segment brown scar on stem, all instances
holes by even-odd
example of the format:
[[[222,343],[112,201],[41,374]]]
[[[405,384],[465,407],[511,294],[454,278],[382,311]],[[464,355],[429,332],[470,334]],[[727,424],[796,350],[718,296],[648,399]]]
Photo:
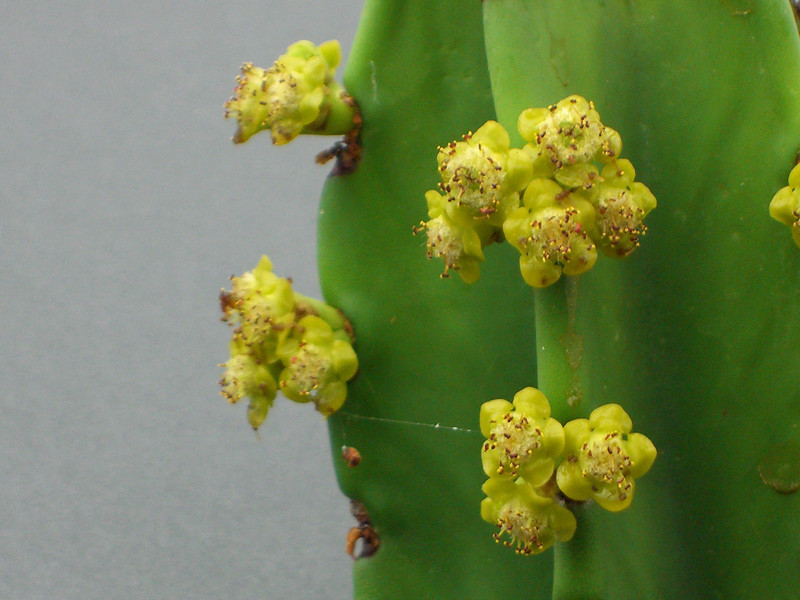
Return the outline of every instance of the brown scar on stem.
[[[546,23],[550,45],[549,46],[549,61],[554,74],[563,87],[568,87],[569,83],[569,68],[567,48],[568,44],[563,37],[555,37],[549,27],[549,23]]]
[[[345,548],[348,554],[354,559],[365,558],[374,555],[380,545],[380,541],[377,534],[373,528],[364,506],[356,500],[351,499],[350,504],[351,514],[359,524],[349,530],[346,537],[346,544]],[[360,549],[357,550],[357,543],[361,540]]]
[[[360,463],[362,459],[360,452],[354,447],[346,446],[342,446],[342,456],[347,465],[352,468],[357,467]]]
[[[362,150],[360,140],[360,133],[363,122],[361,114],[355,99],[346,92],[342,92],[341,97],[344,103],[354,108],[353,123],[353,128],[345,134],[343,139],[337,142],[328,149],[317,154],[315,160],[319,164],[325,164],[335,158],[336,162],[330,174],[331,176],[346,175],[355,171],[361,158]]]

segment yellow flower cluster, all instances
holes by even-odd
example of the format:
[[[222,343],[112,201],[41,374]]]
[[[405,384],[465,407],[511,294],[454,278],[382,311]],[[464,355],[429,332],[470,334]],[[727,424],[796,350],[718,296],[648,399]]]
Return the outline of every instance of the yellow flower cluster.
[[[291,45],[283,55],[268,69],[259,68],[248,62],[243,65],[232,96],[225,104],[225,117],[237,119],[238,127],[233,139],[237,143],[242,143],[258,132],[269,128],[274,143],[278,145],[288,143],[301,133],[338,134],[345,133],[353,128],[354,106],[339,84],[334,79],[334,72],[341,59],[341,49],[338,41],[332,40],[317,46],[305,40]]]
[[[576,518],[565,505],[568,500],[581,501],[593,500],[603,508],[615,512],[627,508],[632,501],[635,479],[644,475],[656,459],[656,448],[646,436],[632,432],[631,417],[617,404],[607,404],[595,409],[588,419],[575,419],[563,426],[550,416],[551,410],[548,398],[540,391],[529,386],[517,393],[512,403],[502,399],[492,400],[483,404],[480,413],[480,429],[486,439],[482,446],[482,465],[488,479],[482,489],[486,496],[481,505],[481,518],[499,527],[495,540],[507,533],[510,538],[505,544],[523,554],[538,554],[556,542],[571,540],[577,526]]]
[[[220,297],[223,317],[234,329],[230,345],[230,359],[221,366],[226,369],[220,381],[223,396],[233,403],[249,397],[248,421],[255,430],[262,424],[279,390],[288,398],[297,402],[313,402],[323,415],[330,415],[341,407],[347,395],[346,382],[355,376],[359,363],[353,348],[349,325],[339,312],[324,303],[294,293],[288,280],[274,275],[269,257],[263,256],[256,268],[239,277],[232,277],[232,290],[222,292]]]
[[[630,161],[620,158],[621,140],[619,133],[603,124],[593,104],[580,96],[571,96],[547,108],[527,108],[519,117],[518,130],[527,143],[521,149],[511,148],[509,135],[499,123],[490,120],[473,134],[439,149],[440,189],[426,192],[429,219],[414,231],[427,230],[428,258],[441,258],[445,264],[444,277],[453,269],[469,284],[479,279],[479,264],[484,261],[483,248],[494,242],[506,240],[520,252],[520,271],[525,282],[536,288],[550,286],[563,275],[580,275],[595,264],[599,250],[612,257],[625,257],[634,251],[646,231],[643,219],[656,205],[655,197],[645,185],[635,181],[635,171]]]

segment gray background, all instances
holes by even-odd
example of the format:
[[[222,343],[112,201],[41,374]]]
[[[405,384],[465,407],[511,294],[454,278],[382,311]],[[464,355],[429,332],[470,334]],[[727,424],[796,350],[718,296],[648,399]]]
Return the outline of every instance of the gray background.
[[[297,291],[319,297],[314,247],[317,199],[328,168],[313,164],[313,154],[329,145],[330,138],[304,138],[286,147],[272,147],[266,133],[237,148],[228,141],[236,126],[221,117],[240,65],[246,59],[266,67],[294,41],[340,39],[347,55],[356,28],[361,0],[260,0],[256,2],[20,2],[0,1],[0,346],[0,599],[227,598],[345,599],[351,595],[351,559],[344,553],[344,537],[352,522],[346,501],[335,484],[324,422],[312,409],[279,398],[258,440],[246,424],[245,405],[229,406],[217,391],[218,363],[226,360],[229,331],[219,320],[218,293],[232,274],[253,268],[263,252],[271,256],[277,273],[293,277]]]

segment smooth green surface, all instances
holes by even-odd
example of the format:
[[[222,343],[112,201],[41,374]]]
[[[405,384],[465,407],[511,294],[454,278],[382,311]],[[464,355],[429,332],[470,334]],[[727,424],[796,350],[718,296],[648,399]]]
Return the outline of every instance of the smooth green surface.
[[[616,262],[604,257],[577,281],[574,330],[583,342],[578,376],[584,398],[574,410],[564,403],[573,375],[566,363],[562,340],[570,324],[564,283],[536,293],[540,388],[550,397],[557,417],[586,416],[593,407],[610,401],[622,404],[634,420],[634,429],[650,436],[660,453],[652,470],[641,481],[629,512],[606,514],[596,508],[580,511],[577,539],[556,549],[554,598],[749,598],[791,599],[800,587],[800,494],[782,494],[764,484],[758,473],[762,459],[773,465],[774,449],[785,443],[786,472],[796,467],[800,396],[797,375],[800,364],[800,256],[786,229],[768,217],[769,199],[784,184],[800,146],[800,52],[796,27],[787,1],[566,1],[494,0],[485,3],[488,55],[499,120],[511,129],[523,107],[548,105],[573,92],[594,100],[603,120],[622,134],[623,151],[660,203],[647,220],[649,231],[632,257]]]
[[[517,255],[509,246],[488,247],[480,281],[469,287],[456,277],[439,280],[442,264],[424,261],[424,236],[413,238],[410,228],[426,218],[423,192],[436,186],[435,149],[493,117],[477,2],[369,1],[344,80],[364,113],[363,160],[355,174],[332,177],[326,185],[320,215],[320,266],[325,299],[345,312],[354,325],[361,368],[343,410],[329,419],[334,454],[344,445],[357,447],[364,460],[353,470],[337,460],[342,490],[365,505],[382,543],[377,555],[355,562],[355,592],[358,599],[511,597],[572,599],[705,598],[794,598],[800,586],[800,494],[784,494],[797,472],[799,429],[800,256],[785,228],[768,217],[769,199],[784,184],[800,146],[800,46],[789,4],[781,1],[488,0],[484,4],[488,54],[498,118],[513,135],[518,112],[528,106],[545,106],[575,92],[593,100],[605,122],[622,133],[623,153],[659,200],[639,249],[624,261],[603,257],[589,274],[534,293],[519,278]],[[538,557],[519,558],[491,541],[491,526],[480,521],[479,406],[538,383],[561,420],[587,416],[596,405],[617,401],[659,449],[659,459],[638,485],[632,508],[615,515],[590,504],[577,509],[578,529],[574,540]]]
[[[355,561],[355,597],[365,599],[485,599],[488,593],[519,596],[520,580],[503,575],[518,570],[537,585],[525,594],[533,599],[550,597],[552,555],[530,562],[492,541],[492,526],[480,520],[481,485],[484,480],[480,459],[479,407],[487,399],[512,396],[516,391],[535,382],[532,291],[515,277],[517,262],[510,247],[489,247],[485,253],[494,266],[471,287],[455,276],[441,280],[442,263],[425,259],[425,234],[412,236],[412,227],[427,218],[424,192],[437,186],[437,146],[448,143],[494,116],[483,48],[480,4],[457,1],[384,0],[368,2],[345,74],[345,87],[357,99],[363,115],[363,160],[354,174],[330,177],[324,190],[319,225],[319,261],[325,301],[342,309],[354,325],[360,368],[342,410],[328,420],[342,490],[364,504],[382,542],[376,555]],[[364,459],[357,468],[348,468],[337,458],[344,444],[357,448]]]

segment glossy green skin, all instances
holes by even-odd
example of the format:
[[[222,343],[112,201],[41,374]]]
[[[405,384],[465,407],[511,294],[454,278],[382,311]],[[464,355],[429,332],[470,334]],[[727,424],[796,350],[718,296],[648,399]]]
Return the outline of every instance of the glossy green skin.
[[[481,485],[485,479],[480,462],[479,408],[484,400],[512,395],[535,380],[533,292],[517,278],[514,251],[506,245],[486,249],[493,264],[474,286],[463,283],[457,275],[441,280],[442,262],[425,259],[425,234],[414,236],[411,228],[427,218],[424,193],[438,184],[436,149],[494,117],[482,40],[481,6],[460,0],[428,1],[388,0],[368,3],[344,76],[346,89],[357,99],[364,119],[362,161],[355,173],[330,177],[324,190],[319,223],[319,263],[325,301],[342,309],[354,324],[360,367],[342,411],[329,418],[332,446],[341,487],[346,494],[364,504],[382,542],[375,556],[354,562],[355,598],[373,599],[422,598],[484,598],[488,589],[517,594],[520,582],[502,579],[502,574],[520,570],[541,582],[542,593],[531,597],[549,597],[552,556],[528,562],[492,540],[493,527],[480,519]],[[343,444],[357,448],[364,459],[357,468],[348,468],[339,458]]]
[[[342,491],[364,504],[382,542],[376,555],[355,562],[355,594],[358,599],[451,598],[794,598],[800,586],[800,494],[781,495],[760,480],[757,465],[780,442],[798,443],[800,342],[800,256],[785,227],[769,219],[767,208],[772,194],[784,184],[800,143],[800,50],[789,6],[783,1],[486,0],[487,45],[498,117],[511,132],[521,108],[547,105],[573,92],[594,100],[605,122],[622,133],[624,154],[659,200],[641,248],[622,262],[606,258],[578,280],[574,323],[570,326],[564,282],[534,293],[519,277],[516,252],[507,245],[489,248],[480,281],[469,287],[456,277],[440,280],[441,263],[425,261],[424,238],[411,236],[411,226],[425,219],[424,191],[436,186],[435,148],[494,117],[481,35],[479,3],[462,0],[370,0],[345,74],[345,86],[360,104],[364,120],[362,162],[355,173],[331,177],[325,187],[320,214],[319,259],[325,301],[342,309],[355,325],[360,368],[343,409],[328,421]],[[491,541],[492,528],[477,516],[483,478],[479,456],[478,408],[484,400],[512,395],[538,380],[561,420],[587,415],[597,404],[620,402],[660,451],[659,459],[639,486],[631,509],[612,515],[591,504],[579,508],[577,538],[537,557],[520,558]],[[584,396],[573,410],[564,401],[575,375],[565,359],[565,334],[572,325],[583,342],[578,376]],[[364,461],[352,469],[337,458],[343,445],[357,447]]]
[[[621,131],[623,152],[658,199],[659,206],[647,219],[649,231],[632,257],[619,261],[601,258],[594,269],[578,279],[574,329],[584,342],[579,376],[584,400],[573,410],[564,401],[571,374],[560,342],[569,322],[563,284],[536,294],[539,387],[550,397],[557,417],[585,416],[595,405],[620,402],[634,419],[634,430],[648,434],[661,455],[638,489],[631,510],[613,515],[589,506],[581,512],[576,540],[556,547],[554,598],[797,598],[800,583],[800,494],[780,494],[763,483],[758,468],[779,443],[789,447],[776,457],[797,470],[800,414],[800,256],[786,229],[768,216],[770,197],[783,185],[800,149],[800,43],[788,2],[771,0],[741,2],[700,0],[674,2],[493,0],[484,4],[488,54],[499,121],[513,129],[518,113],[527,106],[546,106],[573,92],[594,100],[604,122]]]

